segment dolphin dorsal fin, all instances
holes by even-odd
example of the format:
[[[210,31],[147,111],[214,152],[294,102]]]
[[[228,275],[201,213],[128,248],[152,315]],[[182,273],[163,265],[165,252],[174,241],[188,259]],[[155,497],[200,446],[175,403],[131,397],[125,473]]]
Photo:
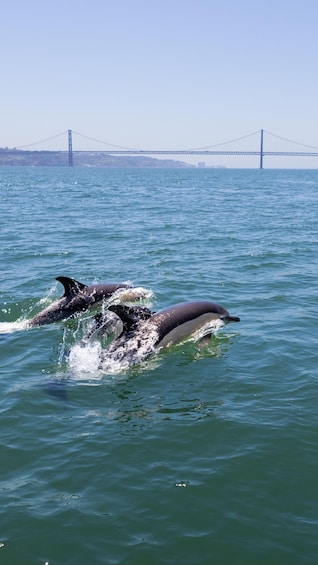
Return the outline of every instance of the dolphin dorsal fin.
[[[135,329],[139,321],[146,320],[152,316],[153,312],[149,309],[145,307],[132,306],[132,307],[126,305],[120,304],[112,304],[108,309],[116,314],[121,320],[123,324],[123,332],[127,333]]]
[[[85,289],[86,285],[69,277],[60,276],[55,278],[64,286],[64,291],[65,291],[63,296],[66,297],[74,296]]]

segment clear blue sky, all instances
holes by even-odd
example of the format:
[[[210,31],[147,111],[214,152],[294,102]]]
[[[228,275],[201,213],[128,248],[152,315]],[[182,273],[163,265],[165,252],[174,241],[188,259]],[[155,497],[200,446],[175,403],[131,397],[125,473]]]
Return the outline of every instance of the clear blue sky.
[[[244,135],[262,128],[288,138],[318,147],[318,32],[318,0],[268,0],[262,3],[251,0],[75,0],[11,0],[2,4],[0,28],[1,66],[1,113],[0,146],[18,147],[55,135],[68,129],[121,146],[146,149],[161,148],[171,149],[204,147]],[[55,143],[64,149],[67,141],[59,138]]]

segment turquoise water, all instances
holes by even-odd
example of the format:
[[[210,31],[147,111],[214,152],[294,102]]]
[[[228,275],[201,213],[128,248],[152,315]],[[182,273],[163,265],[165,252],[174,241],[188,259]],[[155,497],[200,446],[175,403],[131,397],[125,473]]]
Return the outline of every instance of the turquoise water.
[[[63,564],[187,565],[234,564],[238,565],[318,563],[318,537],[317,444],[318,436],[317,373],[318,171],[258,170],[143,170],[0,168],[1,220],[0,345],[1,349],[0,402],[1,469],[0,474],[0,564]],[[59,275],[71,276],[85,283],[129,281],[153,292],[152,307],[158,309],[183,300],[206,299],[218,302],[242,320],[217,332],[202,350],[192,343],[176,347],[143,364],[115,374],[100,374],[88,355],[76,371],[69,365],[67,352],[77,340],[77,321],[23,330],[15,322],[33,315],[63,292],[55,277]]]

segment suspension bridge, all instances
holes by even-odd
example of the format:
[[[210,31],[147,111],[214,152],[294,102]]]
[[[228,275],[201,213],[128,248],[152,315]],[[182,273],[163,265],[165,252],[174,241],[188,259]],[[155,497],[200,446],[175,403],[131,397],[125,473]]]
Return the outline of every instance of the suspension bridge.
[[[259,168],[263,170],[265,157],[318,157],[318,147],[316,147],[288,139],[262,129],[240,137],[216,144],[200,148],[171,150],[163,149],[137,149],[115,145],[106,141],[99,140],[69,129],[61,133],[46,139],[23,146],[18,147],[13,150],[0,148],[0,153],[5,152],[6,154],[19,152],[19,154],[25,154],[34,153],[35,150],[29,148],[49,142],[63,136],[65,138],[67,135],[67,149],[55,151],[50,150],[45,153],[53,153],[66,156],[65,163],[69,166],[76,164],[76,156],[81,154],[119,156],[150,156],[154,157],[161,156],[191,156],[195,157],[210,156],[253,156],[258,158]],[[102,145],[104,149],[96,149],[92,150],[84,149],[74,150],[73,139],[74,135],[95,144]],[[267,149],[274,140],[288,145],[288,150],[276,149],[278,148]],[[44,152],[43,149],[36,152]]]

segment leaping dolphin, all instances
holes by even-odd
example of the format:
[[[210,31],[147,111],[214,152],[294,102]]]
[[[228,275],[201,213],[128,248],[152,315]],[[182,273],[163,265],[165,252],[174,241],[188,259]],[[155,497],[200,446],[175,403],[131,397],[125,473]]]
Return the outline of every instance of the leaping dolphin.
[[[136,288],[128,284],[122,283],[113,283],[86,285],[69,277],[60,276],[55,278],[64,286],[64,293],[62,297],[29,320],[28,325],[32,327],[58,322],[68,318],[73,317],[77,314],[85,312],[99,305],[104,301],[118,295],[118,299],[125,301],[134,300],[145,297],[145,293],[144,289]]]
[[[129,366],[144,360],[162,348],[179,343],[189,338],[199,339],[211,334],[217,329],[227,323],[240,321],[239,317],[230,315],[228,311],[220,305],[207,301],[196,301],[179,303],[154,313],[145,307],[137,309],[120,304],[109,305],[109,310],[118,315],[123,322],[123,332],[101,351],[101,362],[102,368],[111,369],[113,364]]]

